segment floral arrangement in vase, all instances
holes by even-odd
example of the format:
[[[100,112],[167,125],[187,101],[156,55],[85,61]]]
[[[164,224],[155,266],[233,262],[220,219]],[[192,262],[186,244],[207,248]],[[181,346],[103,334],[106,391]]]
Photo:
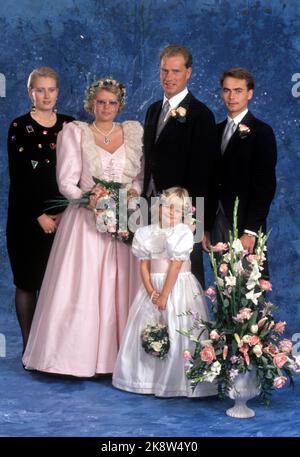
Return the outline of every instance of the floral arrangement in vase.
[[[266,256],[266,241],[268,236],[259,231],[254,254],[250,254],[244,250],[238,235],[237,220],[238,198],[234,208],[234,225],[227,244],[219,243],[213,247],[210,253],[210,258],[214,274],[215,284],[207,289],[205,295],[212,301],[213,320],[207,322],[189,311],[185,313],[191,316],[192,324],[191,328],[179,332],[188,337],[195,343],[195,352],[184,351],[186,375],[194,389],[200,381],[217,382],[219,395],[222,398],[230,393],[237,378],[242,374],[254,370],[256,377],[256,386],[264,403],[269,402],[272,389],[282,388],[288,380],[293,385],[293,373],[300,373],[300,367],[292,355],[293,346],[291,340],[282,336],[285,330],[286,322],[281,321],[276,322],[273,316],[274,306],[266,297],[266,293],[272,290],[272,285],[269,281],[262,279],[261,274]],[[204,340],[199,338],[203,333],[208,337]],[[199,330],[199,336],[195,338],[195,329]]]

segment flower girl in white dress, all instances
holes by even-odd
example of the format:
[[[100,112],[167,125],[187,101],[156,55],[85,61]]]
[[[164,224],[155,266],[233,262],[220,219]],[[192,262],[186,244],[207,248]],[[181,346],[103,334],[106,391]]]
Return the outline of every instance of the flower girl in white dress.
[[[182,223],[183,208],[191,207],[187,190],[178,187],[174,187],[165,191],[159,201],[159,223],[139,228],[135,234],[132,247],[133,254],[139,258],[142,284],[132,304],[113,375],[113,385],[120,389],[136,393],[151,394],[162,397],[171,397],[178,396],[197,397],[213,395],[217,394],[216,385],[207,382],[199,383],[193,393],[190,383],[185,374],[183,352],[187,350],[193,351],[195,345],[188,338],[179,334],[177,330],[191,327],[191,321],[189,317],[177,317],[181,313],[190,310],[198,313],[204,320],[208,320],[208,313],[201,286],[191,272],[190,259],[190,254],[193,248],[193,234],[189,225]],[[160,322],[167,325],[170,344],[169,351],[164,359],[154,356],[146,352],[142,346],[141,334],[148,325],[154,325]]]

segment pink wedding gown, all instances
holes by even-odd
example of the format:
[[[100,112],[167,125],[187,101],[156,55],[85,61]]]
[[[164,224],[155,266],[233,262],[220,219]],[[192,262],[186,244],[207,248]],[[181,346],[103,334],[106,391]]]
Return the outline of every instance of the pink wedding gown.
[[[26,368],[55,373],[72,375],[82,377],[90,377],[98,373],[109,373],[113,371],[121,339],[126,323],[130,305],[140,284],[140,278],[137,259],[132,255],[130,246],[112,239],[110,235],[96,232],[93,211],[70,204],[64,213],[56,234],[36,309],[28,343],[23,358]],[[93,185],[92,176],[126,183],[140,192],[142,169],[137,167],[137,177],[128,178],[135,173],[128,164],[128,159],[139,161],[137,157],[133,157],[132,140],[129,134],[136,134],[135,143],[141,144],[141,126],[137,122],[129,121],[123,125],[124,143],[112,154],[95,145],[92,133],[86,123],[72,123],[65,127],[59,140],[57,174],[60,191],[68,198],[78,198],[82,191],[88,191]]]

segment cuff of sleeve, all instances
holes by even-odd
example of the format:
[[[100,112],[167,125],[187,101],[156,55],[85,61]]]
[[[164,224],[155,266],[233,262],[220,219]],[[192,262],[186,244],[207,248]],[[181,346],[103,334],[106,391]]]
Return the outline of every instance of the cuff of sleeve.
[[[257,237],[257,233],[246,229],[244,231],[245,234],[252,236],[250,235]]]

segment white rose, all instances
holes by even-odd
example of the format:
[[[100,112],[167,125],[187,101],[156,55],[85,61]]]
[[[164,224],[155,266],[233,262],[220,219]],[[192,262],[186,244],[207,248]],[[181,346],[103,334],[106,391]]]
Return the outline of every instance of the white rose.
[[[248,344],[249,342],[250,335],[244,335],[242,338],[243,343]]]
[[[221,369],[221,365],[219,361],[215,361],[211,366],[211,371],[217,375],[220,373]]]
[[[179,107],[177,110],[178,113],[180,117],[185,117],[186,113],[186,109],[183,107]]]
[[[256,334],[258,331],[258,325],[252,325],[250,328],[251,332],[254,334]]]
[[[212,330],[209,335],[211,340],[214,340],[218,341],[220,337],[219,333],[215,330]]]
[[[162,344],[158,342],[154,342],[152,343],[151,344],[151,348],[156,352],[160,352],[161,348],[162,348]]]
[[[258,345],[258,344],[253,347],[253,352],[258,358],[262,356],[262,349],[261,345]]]

